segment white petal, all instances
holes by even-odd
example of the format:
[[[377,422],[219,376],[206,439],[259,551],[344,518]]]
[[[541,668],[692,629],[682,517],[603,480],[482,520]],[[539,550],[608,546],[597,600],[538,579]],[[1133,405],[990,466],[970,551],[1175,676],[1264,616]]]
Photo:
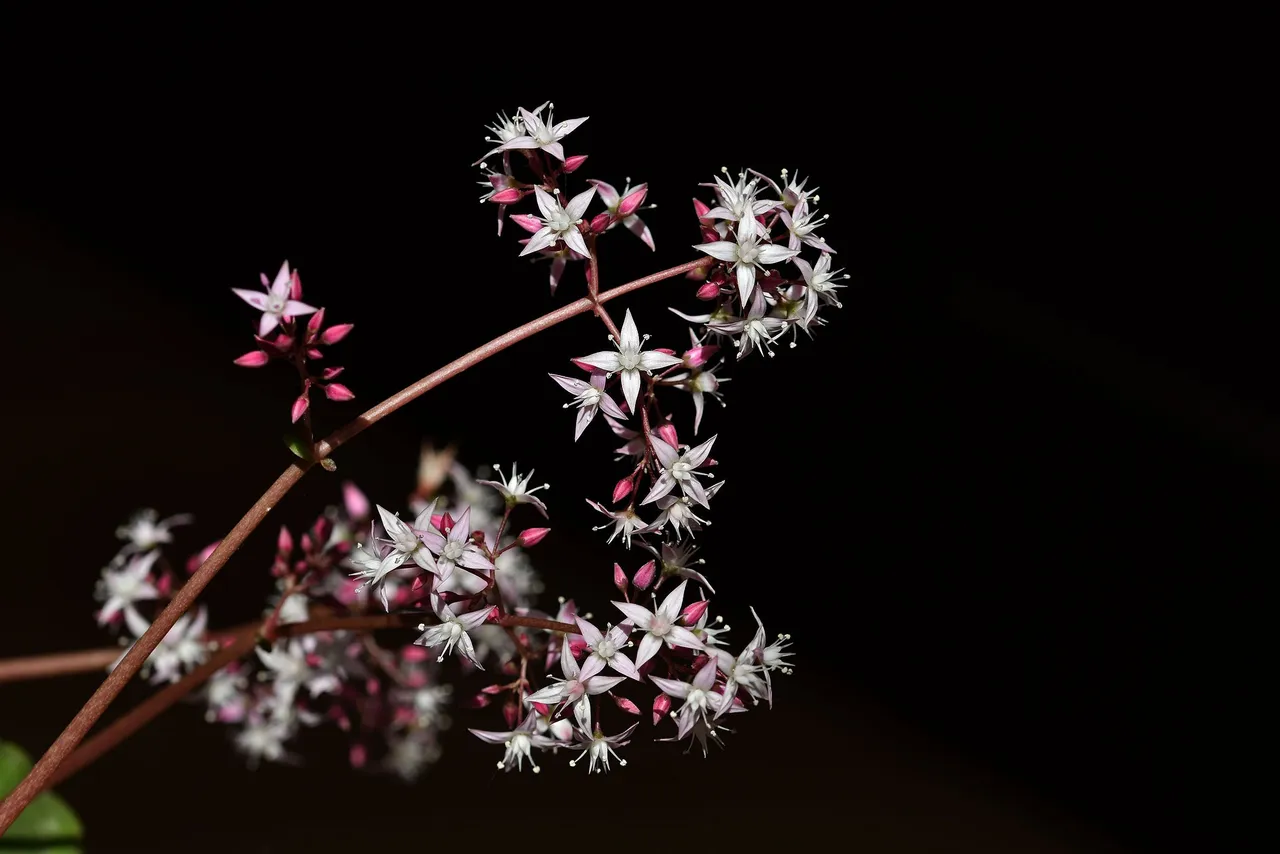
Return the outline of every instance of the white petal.
[[[636,400],[640,391],[641,381],[639,370],[626,370],[621,372],[620,379],[623,392],[629,408],[633,413],[636,412]]]
[[[776,244],[766,244],[759,247],[758,263],[765,265],[775,264],[792,257],[798,254],[798,250],[792,250]]]
[[[589,189],[575,196],[566,207],[566,212],[571,220],[577,220],[583,217],[587,208],[594,197],[597,189],[594,186]]]
[[[738,244],[727,241],[717,241],[711,243],[694,245],[693,248],[711,256],[719,260],[727,262],[736,262],[738,257]]]
[[[547,192],[542,187],[535,187],[535,197],[538,207],[542,214],[543,219],[551,219],[555,217],[561,209],[559,204],[553,195]]]
[[[641,342],[637,327],[632,316],[630,309],[627,309],[621,331],[621,340],[618,347],[623,350],[639,351]]]

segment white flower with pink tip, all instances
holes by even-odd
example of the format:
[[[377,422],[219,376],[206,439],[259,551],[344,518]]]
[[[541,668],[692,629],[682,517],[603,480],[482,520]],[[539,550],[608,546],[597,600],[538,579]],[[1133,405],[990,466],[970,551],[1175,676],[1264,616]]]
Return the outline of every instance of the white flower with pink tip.
[[[542,227],[529,239],[519,256],[524,256],[547,248],[561,240],[571,249],[585,257],[590,255],[590,251],[578,227],[596,191],[594,187],[577,195],[562,207],[557,197],[537,186],[535,190],[535,198],[542,216],[540,220]]]
[[[296,317],[315,313],[318,309],[290,297],[294,281],[287,260],[283,264],[274,281],[268,286],[264,273],[263,284],[266,289],[265,293],[241,289],[231,289],[253,308],[263,312],[259,325],[258,336],[264,336],[284,321]]]
[[[648,337],[639,334],[631,313],[628,308],[621,329],[621,340],[614,342],[618,351],[602,351],[574,360],[605,371],[609,375],[618,374],[628,406],[634,413],[642,381],[641,371],[651,374],[654,371],[680,364],[682,359],[673,355],[656,351],[642,351],[641,346]]]
[[[677,624],[680,615],[687,581],[682,582],[666,596],[655,612],[635,603],[613,602],[614,606],[623,612],[636,629],[646,633],[640,642],[635,662],[636,667],[641,667],[661,649],[664,644],[692,649],[702,649],[702,643],[690,630]]]

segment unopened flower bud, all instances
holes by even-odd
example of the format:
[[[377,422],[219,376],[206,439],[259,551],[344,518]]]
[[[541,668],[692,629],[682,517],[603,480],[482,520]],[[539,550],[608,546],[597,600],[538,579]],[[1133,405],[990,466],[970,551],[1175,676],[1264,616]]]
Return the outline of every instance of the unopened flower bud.
[[[503,712],[506,723],[509,729],[514,729],[519,722],[520,718],[520,712],[519,707],[514,701],[508,701],[503,707]]]
[[[639,590],[644,590],[648,588],[653,581],[656,573],[656,566],[655,561],[651,560],[642,566],[635,574],[632,580],[633,585]]]
[[[349,759],[352,767],[358,769],[364,767],[367,761],[367,750],[364,745],[356,744],[351,746],[349,753]]]
[[[294,545],[292,536],[287,527],[282,525],[277,540],[277,550],[279,554],[286,556],[292,552]]]
[[[699,287],[695,295],[699,300],[714,300],[719,296],[720,288],[719,284],[712,282],[707,282]]]
[[[507,217],[527,232],[534,233],[538,232],[542,227],[542,223],[537,217],[527,214],[517,214]]]
[[[531,528],[523,530],[518,537],[517,541],[520,546],[524,548],[530,547],[537,544],[549,533],[550,528]]]
[[[325,309],[321,308],[314,313],[309,318],[306,329],[307,331],[306,340],[310,342],[314,341],[323,324]]]
[[[322,343],[328,345],[336,343],[340,341],[348,335],[353,328],[354,324],[347,323],[335,325],[328,328],[321,334],[320,339]]]
[[[307,410],[309,406],[309,396],[307,392],[303,392],[294,402],[291,409],[291,418],[295,424],[303,415]]]
[[[501,204],[511,204],[519,201],[521,197],[521,190],[511,187],[499,191],[493,194],[489,199],[490,202]]]
[[[670,712],[671,704],[670,698],[665,694],[660,693],[654,699],[652,708],[653,720],[655,726]]]
[[[245,354],[234,360],[234,364],[245,367],[260,367],[266,365],[269,360],[269,354],[262,350],[256,350]]]
[[[640,710],[636,704],[627,698],[611,694],[618,708],[629,714],[636,715],[640,715]]]
[[[627,195],[621,199],[618,205],[618,216],[625,217],[632,215],[639,207],[643,202],[647,194],[647,184],[642,184],[635,188]]]
[[[700,600],[692,603],[685,607],[681,613],[680,619],[686,627],[696,625],[705,613],[709,605],[709,600]]]
[[[335,383],[329,383],[324,388],[326,396],[333,401],[348,401],[354,399],[355,396],[347,386]]]
[[[629,582],[625,573],[619,564],[614,563],[614,585],[625,597],[629,586]]]
[[[573,155],[565,158],[562,168],[565,173],[571,173],[577,170],[587,159],[589,155]]]
[[[674,448],[678,446],[678,437],[676,429],[670,421],[664,423],[657,428],[658,435],[668,444]]]
[[[612,218],[611,214],[605,212],[597,215],[591,220],[590,227],[591,231],[600,234],[605,232],[609,225]]]
[[[634,483],[630,476],[622,478],[618,481],[614,488],[612,496],[612,500],[615,504],[620,501],[632,492],[634,487]]]
[[[568,645],[568,651],[575,659],[581,657],[587,648],[587,642],[580,636],[576,636]]]
[[[362,520],[370,517],[371,505],[364,493],[353,482],[345,481],[342,486],[343,503],[348,514],[354,520]]]

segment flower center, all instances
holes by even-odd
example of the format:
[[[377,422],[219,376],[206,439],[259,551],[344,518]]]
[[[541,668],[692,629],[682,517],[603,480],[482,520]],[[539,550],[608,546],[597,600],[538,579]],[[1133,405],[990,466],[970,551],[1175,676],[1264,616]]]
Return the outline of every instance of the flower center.
[[[679,480],[687,480],[691,478],[692,466],[687,462],[682,459],[674,463],[671,469],[671,474],[674,479]]]
[[[448,541],[445,545],[441,555],[442,559],[456,563],[459,559],[464,551],[464,547],[461,543],[454,541]]]
[[[285,300],[280,297],[272,295],[267,302],[267,312],[278,315],[283,313],[285,306]]]
[[[616,655],[617,649],[614,643],[606,637],[600,641],[596,649],[597,655],[607,661]]]
[[[619,361],[621,370],[636,370],[640,361],[640,355],[638,351],[627,349],[619,351]]]
[[[664,616],[658,613],[650,622],[648,632],[657,637],[664,637],[671,632],[671,622]]]
[[[738,251],[738,259],[740,264],[745,265],[754,265],[759,255],[759,248],[753,243],[749,243],[744,245],[740,245]]]

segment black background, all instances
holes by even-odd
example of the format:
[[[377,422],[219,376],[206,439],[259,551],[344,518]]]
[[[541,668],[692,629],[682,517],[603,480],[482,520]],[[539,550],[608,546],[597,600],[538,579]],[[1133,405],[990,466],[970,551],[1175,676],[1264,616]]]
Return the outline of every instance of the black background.
[[[556,766],[537,779],[501,775],[461,726],[497,727],[497,714],[460,712],[443,761],[415,787],[343,770],[340,736],[316,733],[303,768],[244,770],[223,732],[182,707],[61,788],[86,820],[92,850],[323,850],[447,838],[513,846],[613,830],[704,845],[833,836],[876,850],[1096,850],[1108,842],[1136,849],[1233,829],[1249,798],[1213,808],[1256,741],[1235,669],[1246,654],[1244,608],[1271,562],[1270,496],[1277,459],[1271,334],[1275,307],[1250,253],[1275,226],[1236,201],[1259,192],[1252,110],[1217,80],[1253,77],[1246,51],[1228,68],[1190,48],[1159,59],[1134,52],[940,56],[925,50],[840,66],[767,51],[746,67],[692,51],[647,57],[620,42],[546,54],[488,32],[500,48],[311,43],[283,32],[248,45],[199,23],[135,48],[84,30],[16,65],[6,96],[6,173],[0,196],[0,281],[5,282],[5,476],[10,553],[0,605],[4,655],[97,646],[92,583],[115,546],[112,531],[138,505],[198,515],[178,540],[183,556],[223,533],[289,461],[280,440],[296,380],[281,366],[251,372],[230,363],[250,346],[255,314],[231,294],[287,259],[301,270],[308,300],[357,328],[333,353],[359,400],[317,410],[327,429],[477,344],[584,293],[580,267],[549,297],[543,268],[518,259],[513,226],[499,239],[471,168],[494,113],[555,99],[558,118],[591,115],[565,147],[590,156],[579,177],[649,180],[657,258],[622,230],[603,241],[604,286],[694,258],[691,199],[721,166],[812,174],[831,222],[823,230],[854,279],[817,341],[733,367],[727,408],[707,414],[726,485],[703,543],[719,606],[744,642],[750,602],[772,630],[795,635],[798,673],[781,683],[777,709],[745,715],[724,753],[693,759],[639,731],[630,766],[602,781]],[[304,525],[351,476],[379,503],[398,505],[412,487],[419,441],[457,442],[469,465],[516,459],[550,479],[553,534],[534,554],[548,589],[604,611],[612,561],[640,561],[605,544],[582,497],[604,498],[617,476],[601,424],[574,446],[563,393],[544,375],[605,344],[600,326],[584,316],[520,345],[376,426],[338,454],[339,477],[312,472],[271,520]],[[96,683],[88,676],[0,687],[1,735],[37,752],[53,739]],[[269,589],[270,532],[257,533],[207,593],[216,626],[252,618]],[[686,326],[664,306],[694,310],[693,287],[679,278],[622,300],[658,342],[680,344]],[[109,715],[146,696],[136,684]]]

